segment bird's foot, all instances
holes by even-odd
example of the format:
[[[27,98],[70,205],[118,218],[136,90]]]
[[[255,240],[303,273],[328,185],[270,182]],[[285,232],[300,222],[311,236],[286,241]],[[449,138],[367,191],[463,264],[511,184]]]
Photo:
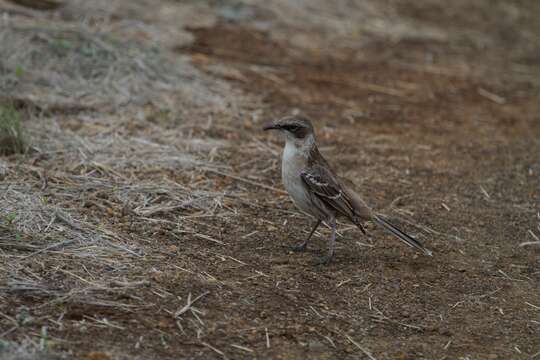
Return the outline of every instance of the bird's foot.
[[[298,244],[292,247],[292,251],[297,252],[302,252],[306,250],[307,248],[307,242],[303,242]]]

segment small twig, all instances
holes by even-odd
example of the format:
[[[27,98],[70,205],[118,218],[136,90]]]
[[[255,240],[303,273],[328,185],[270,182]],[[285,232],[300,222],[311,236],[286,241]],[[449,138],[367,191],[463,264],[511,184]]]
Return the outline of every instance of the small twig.
[[[481,191],[487,199],[490,199],[490,195],[488,193],[481,184],[480,186],[479,184],[479,186],[481,190]]]
[[[256,230],[254,231],[253,231],[247,234],[242,236],[241,238],[244,239],[251,237],[253,235],[254,235],[260,231]]]
[[[225,243],[219,240],[213,238],[209,236],[199,233],[192,234],[199,238],[201,238],[209,241],[214,242],[221,245],[226,245]]]
[[[487,89],[482,88],[478,88],[478,94],[493,102],[498,104],[501,105],[506,103],[506,99],[500,96],[486,90]]]
[[[376,360],[376,359],[370,352],[365,349],[353,339],[347,334],[344,334],[347,339],[360,350],[370,359],[372,360]]]
[[[252,349],[242,346],[234,344],[231,344],[231,346],[240,350],[241,350],[252,353],[253,352],[255,352]]]
[[[511,281],[526,281],[522,279],[518,279],[510,277],[510,276],[503,271],[499,269],[498,272],[502,274],[505,278]]]
[[[188,297],[186,305],[182,308],[177,311],[174,315],[175,319],[189,310],[191,309],[192,305],[203,297],[209,294],[209,292],[207,291],[193,299],[193,302],[191,299],[191,293],[188,294]]]
[[[375,246],[376,245],[364,243],[359,241],[356,241],[356,244],[360,246],[369,247],[371,248]]]
[[[419,326],[407,324],[390,318],[385,315],[379,310],[376,307],[375,309],[378,313],[379,314],[375,315],[370,316],[377,322],[382,322],[387,321],[391,323],[397,324],[405,327],[414,329],[419,331],[423,331],[425,329]]]
[[[531,246],[536,245],[540,245],[540,241],[532,241],[528,242],[524,242],[518,245],[520,247]]]
[[[269,348],[270,348],[270,339],[268,331],[268,330],[265,326],[265,331],[266,343],[266,347]]]
[[[533,231],[529,229],[528,232],[536,241],[523,242],[517,246],[521,247],[535,245],[540,245],[540,239]]]
[[[63,269],[58,269],[58,271],[69,275],[78,279],[83,282],[88,284],[94,287],[104,290],[108,290],[108,288],[107,287],[93,282],[85,279],[82,277],[70,271]]]
[[[202,313],[202,312],[198,310],[193,307],[191,307],[190,310],[192,314],[197,320],[200,324],[204,326],[204,322],[202,320],[198,315],[197,313]]]
[[[323,318],[325,317],[323,316],[319,313],[319,311],[318,313],[312,305],[309,306],[311,309],[318,317]]]
[[[242,265],[248,266],[247,265],[249,264],[246,264],[246,263],[231,256],[227,255],[225,256],[232,260]]]
[[[324,338],[330,343],[333,348],[336,348],[336,346],[333,340],[328,336],[322,334],[318,332],[316,333],[318,334]]]
[[[0,247],[3,247],[15,249],[23,251],[29,251],[34,250],[39,248],[38,246],[32,245],[24,245],[13,243],[0,243]]]
[[[205,342],[201,342],[202,345],[209,348],[210,349],[220,355],[224,358],[227,359],[227,355],[226,357],[225,353],[209,344]]]
[[[96,318],[90,317],[92,316],[83,315],[83,318],[94,321],[97,323],[110,327],[115,328],[121,330],[125,330],[126,328],[116,324],[110,322],[105,318],[101,319],[101,320]]]
[[[353,280],[349,278],[349,279],[344,280],[339,282],[336,286],[338,288],[347,283]]]

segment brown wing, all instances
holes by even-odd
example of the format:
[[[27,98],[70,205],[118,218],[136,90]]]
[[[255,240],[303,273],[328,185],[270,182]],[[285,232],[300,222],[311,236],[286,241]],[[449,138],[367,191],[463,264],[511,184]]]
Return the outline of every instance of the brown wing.
[[[334,210],[339,214],[348,217],[351,221],[355,222],[355,218],[354,209],[347,194],[343,189],[339,181],[328,168],[320,165],[314,165],[309,170],[303,171],[300,175],[302,179],[307,186],[310,192],[330,208]]]

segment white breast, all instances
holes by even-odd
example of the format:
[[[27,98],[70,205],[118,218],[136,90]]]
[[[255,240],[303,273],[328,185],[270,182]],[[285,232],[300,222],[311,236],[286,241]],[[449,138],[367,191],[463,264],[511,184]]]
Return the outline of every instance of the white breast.
[[[307,159],[303,152],[291,142],[287,141],[283,154],[282,165],[282,180],[285,188],[295,204],[300,210],[312,216],[313,210],[307,189],[300,175],[305,168],[307,163]]]

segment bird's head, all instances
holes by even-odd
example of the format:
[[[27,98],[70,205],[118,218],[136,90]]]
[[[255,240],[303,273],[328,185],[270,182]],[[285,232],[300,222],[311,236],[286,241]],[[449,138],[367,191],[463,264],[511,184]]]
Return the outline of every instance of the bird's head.
[[[304,116],[298,115],[293,115],[291,116],[287,116],[280,119],[267,124],[263,128],[263,130],[278,130],[286,135],[287,140],[292,140],[296,143],[302,142],[313,139],[313,127],[310,120]]]

